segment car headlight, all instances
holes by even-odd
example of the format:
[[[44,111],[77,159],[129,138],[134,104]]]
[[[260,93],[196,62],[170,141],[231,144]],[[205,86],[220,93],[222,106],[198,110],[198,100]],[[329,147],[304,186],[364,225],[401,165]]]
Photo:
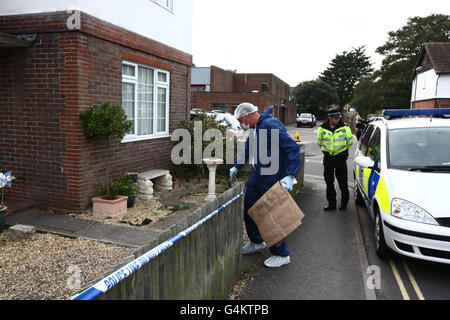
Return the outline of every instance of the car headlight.
[[[392,216],[406,220],[422,223],[430,224],[435,225],[440,225],[436,221],[428,212],[414,204],[408,201],[397,198],[393,198],[391,205],[391,214]]]

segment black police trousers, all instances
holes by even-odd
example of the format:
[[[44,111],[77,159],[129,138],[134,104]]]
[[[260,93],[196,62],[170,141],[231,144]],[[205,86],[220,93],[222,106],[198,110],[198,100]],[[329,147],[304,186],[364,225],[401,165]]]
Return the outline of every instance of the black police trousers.
[[[323,162],[324,168],[324,176],[326,184],[326,197],[330,205],[336,206],[336,192],[334,184],[335,178],[336,177],[341,193],[341,204],[346,205],[349,200],[348,178],[347,165],[347,157],[338,156],[336,157],[325,157]]]

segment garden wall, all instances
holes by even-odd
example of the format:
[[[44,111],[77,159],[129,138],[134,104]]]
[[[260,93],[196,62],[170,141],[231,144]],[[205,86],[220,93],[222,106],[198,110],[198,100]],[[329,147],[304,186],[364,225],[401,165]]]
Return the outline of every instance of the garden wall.
[[[244,197],[240,196],[237,200],[193,231],[117,285],[98,298],[102,300],[222,300],[227,298],[241,274],[241,249],[243,238],[243,211]],[[133,255],[105,274],[91,283],[94,284],[105,278],[115,271],[203,219],[228,201],[242,192],[244,184],[240,183],[220,195],[217,200],[206,204],[193,212],[167,226],[167,222],[155,223],[150,229],[157,231],[158,235],[153,242],[137,250]]]

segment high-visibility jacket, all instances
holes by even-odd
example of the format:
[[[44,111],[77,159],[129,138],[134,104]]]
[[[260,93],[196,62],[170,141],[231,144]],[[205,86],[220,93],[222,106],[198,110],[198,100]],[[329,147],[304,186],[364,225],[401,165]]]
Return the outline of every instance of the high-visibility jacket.
[[[352,146],[353,142],[353,136],[350,127],[342,122],[333,130],[329,126],[327,122],[318,128],[318,143],[321,149],[325,153],[327,153],[331,156],[335,156],[340,154],[347,150]]]

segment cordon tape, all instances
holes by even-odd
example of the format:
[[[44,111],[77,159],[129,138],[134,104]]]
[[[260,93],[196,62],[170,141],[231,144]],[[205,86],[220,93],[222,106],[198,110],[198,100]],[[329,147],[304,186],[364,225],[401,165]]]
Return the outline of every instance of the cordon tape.
[[[190,227],[179,233],[175,236],[159,245],[126,265],[103,279],[79,294],[72,297],[71,300],[94,300],[115,286],[123,280],[131,275],[143,266],[148,263],[169,248],[210,219],[244,195],[244,190],[240,194],[234,197],[223,205]]]

